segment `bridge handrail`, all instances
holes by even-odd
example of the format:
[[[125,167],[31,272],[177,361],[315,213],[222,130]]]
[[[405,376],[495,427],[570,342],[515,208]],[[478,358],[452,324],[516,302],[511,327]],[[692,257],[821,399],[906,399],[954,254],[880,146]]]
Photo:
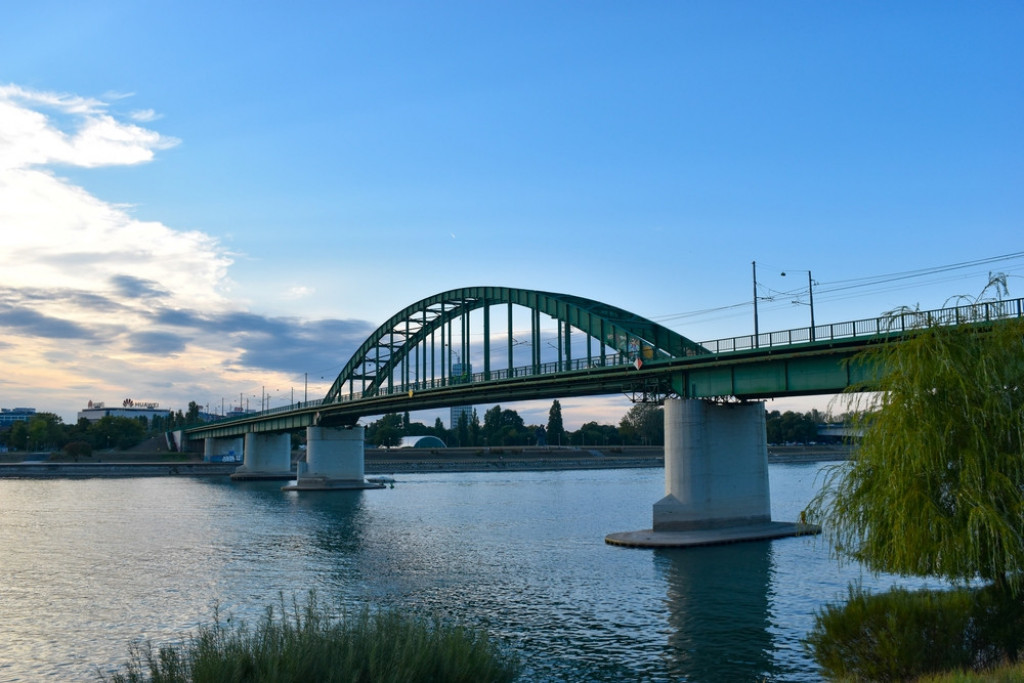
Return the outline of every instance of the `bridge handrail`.
[[[772,332],[740,336],[704,342],[700,345],[713,355],[806,343],[834,341],[869,336],[878,336],[920,329],[936,323],[943,325],[985,322],[997,320],[1024,317],[1024,298],[1002,301],[983,302],[923,311],[906,309],[873,318]]]
[[[818,342],[824,343],[855,338],[899,334],[935,324],[948,325],[985,322],[1024,317],[1024,297],[1012,300],[984,302],[923,311],[908,309],[873,318],[778,331],[713,340],[701,343],[707,355],[719,355]],[[343,395],[331,405],[380,396],[385,396],[516,378],[630,365],[637,359],[623,352],[601,356],[544,363],[536,367],[528,366],[440,378],[381,387],[376,391],[353,397]],[[256,419],[276,414],[316,408],[324,404],[322,398],[246,414],[241,417]],[[230,417],[203,424],[207,426],[240,419]]]

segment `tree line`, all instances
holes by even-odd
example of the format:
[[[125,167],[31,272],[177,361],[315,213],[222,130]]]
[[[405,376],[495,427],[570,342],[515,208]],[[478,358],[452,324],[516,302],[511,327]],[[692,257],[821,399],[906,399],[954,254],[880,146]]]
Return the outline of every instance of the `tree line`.
[[[543,424],[527,424],[517,411],[497,405],[485,410],[482,419],[475,409],[469,414],[462,414],[458,423],[446,428],[441,418],[436,418],[433,426],[411,420],[408,412],[387,414],[365,426],[367,442],[379,447],[393,447],[399,445],[404,437],[434,436],[453,447],[564,446],[582,447],[593,446],[663,445],[664,431],[661,407],[654,404],[637,403],[625,414],[617,426],[590,421],[584,424],[577,430],[567,430],[564,426],[560,402],[555,399],[549,411],[547,422]]]
[[[848,416],[842,416],[836,419],[817,410],[812,410],[805,413],[790,411],[781,412],[776,410],[766,412],[766,435],[768,444],[798,444],[805,445],[823,440],[818,433],[819,428],[823,423],[844,423]]]
[[[411,420],[408,412],[387,414],[365,425],[367,442],[380,447],[397,447],[404,437],[435,436],[449,446],[459,447],[555,446],[582,447],[637,446],[662,446],[664,442],[663,408],[655,403],[637,403],[624,414],[617,425],[589,421],[576,430],[567,430],[564,426],[560,402],[554,399],[545,424],[527,424],[517,411],[497,405],[486,410],[481,418],[476,410],[462,416],[457,424],[447,428],[439,417],[432,426]],[[76,454],[87,454],[93,450],[130,449],[146,439],[201,422],[199,404],[193,401],[186,412],[179,411],[163,416],[129,418],[107,416],[93,423],[83,418],[70,426],[54,413],[38,413],[26,422],[17,422],[0,433],[0,445],[19,451],[44,451],[67,450]],[[806,413],[766,411],[766,430],[768,443],[807,443],[816,441],[818,425],[826,421],[826,416],[817,410]]]
[[[94,422],[82,417],[74,424],[65,424],[60,416],[46,412],[38,413],[28,420],[15,422],[9,427],[0,431],[0,445],[12,450],[37,452],[63,450],[74,455],[89,455],[93,450],[114,449],[126,450],[134,447],[146,439],[188,426],[199,422],[199,404],[190,401],[187,412],[178,411],[169,413],[166,417],[159,415],[148,418],[144,416],[132,417],[106,416]]]
[[[603,424],[593,421],[585,423],[575,431],[565,429],[559,400],[552,403],[546,424],[526,424],[517,411],[496,405],[485,411],[482,421],[476,409],[469,415],[463,414],[458,423],[449,428],[438,417],[432,426],[410,420],[409,413],[385,415],[366,425],[366,441],[381,448],[398,446],[405,436],[435,436],[452,447],[563,446],[582,447],[639,445],[664,446],[664,423],[662,406],[652,403],[638,403],[630,408],[617,425]],[[774,444],[805,444],[821,441],[817,431],[822,423],[834,421],[817,409],[805,413],[766,411],[766,434],[768,442]]]

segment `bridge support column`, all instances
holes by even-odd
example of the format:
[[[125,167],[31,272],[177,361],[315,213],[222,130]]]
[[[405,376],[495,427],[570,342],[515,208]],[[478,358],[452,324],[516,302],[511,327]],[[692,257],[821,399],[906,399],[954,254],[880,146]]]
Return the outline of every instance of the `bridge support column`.
[[[345,490],[375,488],[382,488],[383,484],[367,483],[364,478],[364,427],[344,428],[340,429],[310,426],[307,430],[306,463],[300,463],[298,474],[294,483],[284,486],[281,490]]]
[[[289,434],[249,433],[244,436],[244,462],[230,477],[235,480],[272,480],[289,479],[293,478],[291,463],[291,439]]]
[[[643,547],[680,547],[777,538],[820,531],[816,526],[771,521],[764,402],[719,404],[695,399],[667,399],[664,406],[665,432],[665,497],[654,504],[652,530],[610,534],[605,540],[612,544]]]
[[[243,439],[240,437],[216,438],[209,437],[204,439],[204,461],[209,462],[234,462],[243,455]]]

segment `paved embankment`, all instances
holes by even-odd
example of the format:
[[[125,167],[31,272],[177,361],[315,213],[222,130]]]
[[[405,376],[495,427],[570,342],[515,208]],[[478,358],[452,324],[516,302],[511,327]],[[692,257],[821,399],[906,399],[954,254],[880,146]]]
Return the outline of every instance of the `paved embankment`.
[[[768,463],[791,463],[814,462],[841,461],[849,459],[852,453],[852,447],[848,445],[816,445],[812,446],[768,446]]]
[[[456,448],[434,449],[367,449],[365,455],[365,470],[368,475],[432,472],[531,471],[663,467],[663,448],[638,447],[598,449],[597,448],[551,447]]]
[[[233,472],[239,466],[234,463],[213,463],[191,462],[169,463],[124,462],[108,463],[26,462],[0,464],[0,478],[81,478],[114,477],[179,476],[225,476]]]

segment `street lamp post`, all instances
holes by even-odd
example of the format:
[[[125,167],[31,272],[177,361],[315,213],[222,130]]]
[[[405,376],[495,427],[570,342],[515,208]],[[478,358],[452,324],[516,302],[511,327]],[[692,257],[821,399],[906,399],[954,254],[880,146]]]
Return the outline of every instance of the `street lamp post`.
[[[813,290],[813,281],[811,271],[807,271],[808,279],[809,300],[810,316],[810,340],[815,341],[815,322],[814,313]],[[782,272],[781,275],[786,277],[786,272]]]

